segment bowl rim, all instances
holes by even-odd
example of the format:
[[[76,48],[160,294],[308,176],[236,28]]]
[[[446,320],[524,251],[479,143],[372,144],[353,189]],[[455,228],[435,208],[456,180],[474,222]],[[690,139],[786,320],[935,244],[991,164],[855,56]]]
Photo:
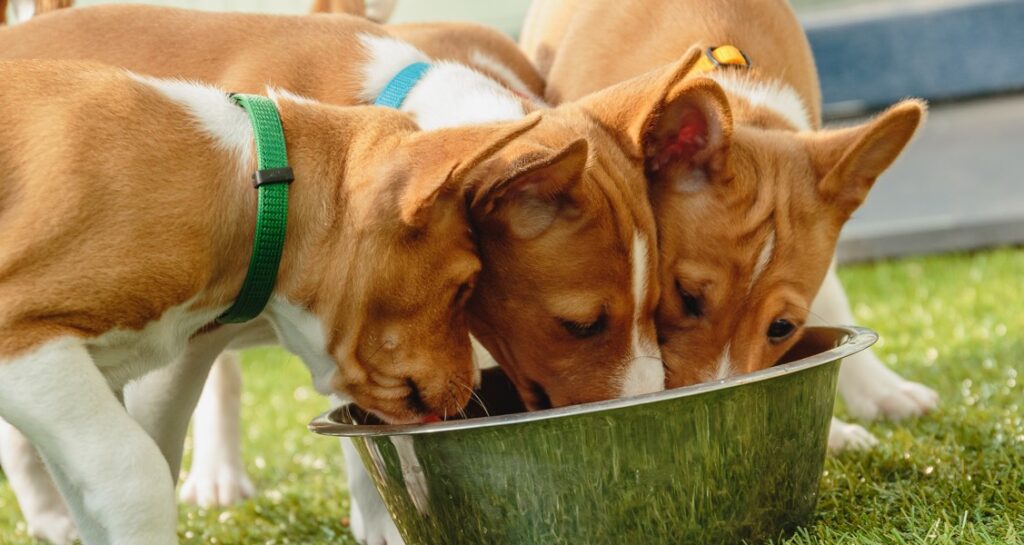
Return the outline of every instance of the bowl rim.
[[[314,419],[308,426],[309,430],[319,435],[345,437],[371,437],[405,435],[419,435],[498,427],[615,410],[640,405],[682,398],[769,380],[839,360],[868,348],[878,340],[877,333],[867,328],[856,326],[822,326],[814,329],[833,330],[846,334],[846,338],[833,348],[789,363],[746,374],[708,382],[641,395],[536,411],[426,424],[376,425],[347,424],[333,419],[334,414],[347,408],[351,404],[346,404],[327,411]]]

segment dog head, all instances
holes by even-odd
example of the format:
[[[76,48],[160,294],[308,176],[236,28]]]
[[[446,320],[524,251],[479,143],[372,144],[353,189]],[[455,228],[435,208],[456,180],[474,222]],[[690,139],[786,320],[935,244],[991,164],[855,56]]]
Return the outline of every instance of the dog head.
[[[470,399],[476,375],[464,306],[474,289],[481,266],[462,187],[478,178],[478,167],[520,137],[536,123],[536,119],[421,132],[407,115],[374,107],[344,108],[287,101],[280,105],[297,181],[293,186],[294,200],[302,213],[289,232],[309,234],[296,239],[309,242],[308,247],[289,250],[307,256],[305,262],[289,261],[302,274],[287,274],[296,284],[287,286],[289,299],[312,311],[325,330],[324,346],[331,362],[324,372],[332,390],[344,393],[366,409],[393,423],[413,423],[433,415],[444,417],[459,412]],[[333,197],[303,207],[303,180],[326,179],[324,192]],[[308,135],[289,133],[289,122],[299,117],[304,110]],[[324,159],[338,154],[337,141],[348,142],[343,162]],[[301,165],[315,165],[303,172]],[[332,115],[344,116],[340,123]]]
[[[659,233],[661,299],[657,313],[658,333],[667,369],[667,386],[675,387],[747,372],[770,366],[796,342],[831,260],[841,227],[863,201],[876,178],[892,163],[912,136],[924,115],[924,104],[913,99],[898,104],[868,123],[842,130],[798,132],[732,122],[736,109],[717,82],[707,77],[687,77],[701,53],[697,47],[676,64],[583,99],[594,115],[619,136],[633,163],[620,175],[648,180]]]
[[[664,389],[664,372],[657,345],[653,318],[658,296],[655,226],[643,183],[637,188],[616,175],[624,159],[612,144],[612,138],[579,108],[573,105],[530,114],[540,119],[536,127],[504,148],[483,169],[468,197],[483,264],[469,308],[473,332],[509,375],[529,408],[537,409],[606,399]]]

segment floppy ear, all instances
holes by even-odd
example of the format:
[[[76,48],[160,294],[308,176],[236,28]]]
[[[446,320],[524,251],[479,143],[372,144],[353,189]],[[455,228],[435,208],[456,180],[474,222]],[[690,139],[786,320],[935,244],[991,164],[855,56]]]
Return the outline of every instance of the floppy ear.
[[[534,143],[517,143],[504,148],[498,157],[481,167],[474,177],[477,181],[467,195],[473,218],[495,220],[504,223],[511,234],[519,239],[532,239],[544,233],[560,215],[572,214],[577,210],[571,192],[582,177],[588,158],[588,146],[586,140],[578,139],[561,148],[551,148]]]
[[[732,135],[732,118],[726,95],[713,80],[701,77],[687,78],[704,50],[696,45],[686,53],[681,60],[669,66],[632,79],[581,99],[581,105],[595,120],[618,137],[627,154],[644,161],[645,170],[651,180],[670,179],[680,182],[696,179],[715,180],[721,178]]]
[[[413,133],[408,141],[402,144],[403,159],[397,160],[395,168],[401,169],[409,180],[398,199],[401,219],[409,225],[418,226],[429,220],[430,210],[441,195],[447,192],[457,193],[469,179],[469,174],[483,162],[499,153],[502,149],[538,123],[540,117],[533,116],[513,122],[468,126]]]
[[[859,126],[812,135],[807,143],[813,165],[819,178],[818,189],[823,199],[837,207],[842,214],[849,215],[862,204],[878,176],[890,166],[907,144],[920,124],[926,112],[926,105],[923,101],[911,99],[900,102],[869,122]]]

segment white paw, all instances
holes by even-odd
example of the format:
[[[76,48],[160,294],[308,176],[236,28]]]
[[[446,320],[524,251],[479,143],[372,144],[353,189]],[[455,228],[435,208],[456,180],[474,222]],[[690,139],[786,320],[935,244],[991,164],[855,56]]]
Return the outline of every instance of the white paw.
[[[72,518],[66,513],[43,513],[27,517],[28,523],[28,532],[31,537],[45,541],[54,545],[70,545],[79,538],[77,528]]]
[[[390,515],[384,506],[379,496],[374,489],[373,496],[365,498],[367,505],[365,516],[358,499],[359,494],[352,494],[351,501],[350,520],[349,527],[356,541],[362,545],[404,545],[404,541]]]
[[[833,418],[831,424],[828,442],[828,448],[830,452],[836,453],[848,450],[866,450],[878,444],[878,440],[869,432],[861,426],[854,424],[849,424]]]
[[[897,421],[910,417],[917,417],[935,409],[939,398],[937,392],[923,385],[894,376],[880,381],[875,385],[855,390],[844,396],[848,412],[855,418],[866,420],[873,420],[881,418]]]
[[[375,520],[364,520],[364,534],[362,538],[356,536],[357,541],[363,545],[404,545],[404,541],[390,515],[386,513],[384,517],[379,517]]]
[[[857,419],[872,420],[883,418],[895,420],[919,416],[936,408],[938,404],[938,394],[933,390],[920,384],[906,380],[886,366],[869,350],[847,358],[843,363],[839,379],[839,388],[849,413]]]
[[[243,469],[231,467],[224,467],[211,471],[202,470],[190,472],[183,484],[179,496],[181,501],[205,508],[214,507],[227,507],[252,497],[255,492],[254,486]]]

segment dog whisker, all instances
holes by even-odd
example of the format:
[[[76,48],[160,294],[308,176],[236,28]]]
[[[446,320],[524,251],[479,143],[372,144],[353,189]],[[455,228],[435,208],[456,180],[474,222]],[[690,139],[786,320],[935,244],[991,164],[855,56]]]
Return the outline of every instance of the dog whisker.
[[[471,397],[471,400],[477,403],[484,412],[487,417],[491,416],[490,413],[483,400],[476,391],[472,388],[454,379],[451,383],[468,391]]]

